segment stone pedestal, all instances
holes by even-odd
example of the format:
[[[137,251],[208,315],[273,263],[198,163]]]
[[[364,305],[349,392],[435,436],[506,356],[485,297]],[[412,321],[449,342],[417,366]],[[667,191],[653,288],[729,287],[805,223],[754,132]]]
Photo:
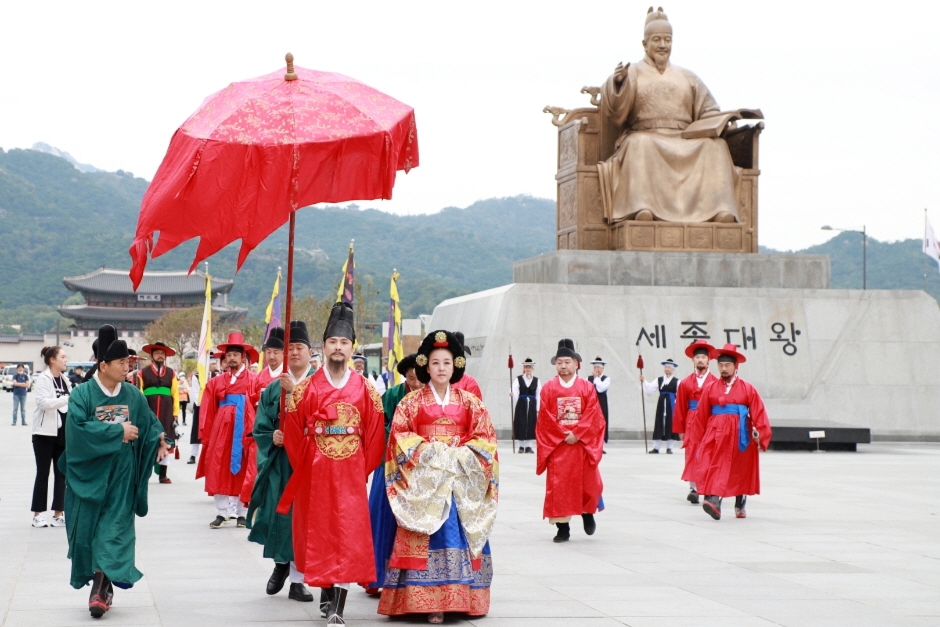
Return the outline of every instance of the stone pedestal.
[[[749,361],[741,366],[741,376],[756,385],[767,405],[771,421],[823,419],[848,426],[870,428],[875,439],[940,440],[940,379],[940,311],[935,300],[922,291],[846,290],[755,287],[695,287],[574,284],[572,266],[568,265],[567,284],[518,283],[445,301],[436,307],[430,327],[463,331],[474,352],[468,360],[468,372],[477,377],[497,428],[510,427],[507,359],[510,349],[517,365],[528,356],[537,361],[536,376],[545,379],[555,376],[550,360],[560,338],[572,337],[586,362],[599,355],[608,362],[612,437],[642,437],[641,398],[636,365],[638,350],[643,352],[647,378],[661,375],[660,362],[671,357],[679,362],[678,377],[691,373],[691,363],[682,350],[696,338],[707,338],[713,343],[738,343]],[[648,427],[656,398],[646,397]],[[579,375],[590,375],[590,365],[585,365]]]

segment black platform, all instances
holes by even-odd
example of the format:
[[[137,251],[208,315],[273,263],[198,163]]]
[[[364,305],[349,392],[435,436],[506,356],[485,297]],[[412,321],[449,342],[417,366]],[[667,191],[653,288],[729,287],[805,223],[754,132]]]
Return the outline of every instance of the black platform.
[[[771,422],[773,434],[769,448],[773,450],[817,450],[817,440],[809,437],[809,431],[825,431],[825,437],[819,439],[819,449],[829,451],[857,451],[857,444],[871,444],[871,432],[870,428],[855,427],[824,420],[813,421],[791,420],[779,420]]]

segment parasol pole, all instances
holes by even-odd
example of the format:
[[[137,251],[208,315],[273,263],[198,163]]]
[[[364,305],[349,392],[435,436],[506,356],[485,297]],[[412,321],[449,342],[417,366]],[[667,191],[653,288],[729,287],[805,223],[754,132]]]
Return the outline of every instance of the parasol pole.
[[[643,383],[641,380],[641,402],[643,419],[644,441],[644,447],[647,454],[649,451],[648,446],[646,414],[645,407],[645,395],[643,387]],[[643,377],[643,372],[644,364],[642,356],[639,352],[639,343],[637,344],[638,352],[637,368],[640,370],[640,376]]]
[[[511,343],[509,349],[508,365],[509,371],[510,395],[510,425],[512,441],[512,451],[514,455],[516,453],[516,449],[514,435],[514,410],[512,400],[513,369],[514,363],[511,351]]]
[[[281,372],[287,372],[289,368],[289,356],[290,328],[292,308],[292,290],[296,213],[296,204],[292,199],[292,204],[289,221],[288,256],[286,287],[286,297],[285,318],[283,322],[284,330],[285,364]],[[293,67],[294,56],[288,52],[285,57],[287,66],[284,81],[295,81],[298,77]],[[278,427],[280,428],[280,418],[286,417],[286,390],[281,386],[280,410]],[[297,149],[295,144],[294,150],[296,158]]]

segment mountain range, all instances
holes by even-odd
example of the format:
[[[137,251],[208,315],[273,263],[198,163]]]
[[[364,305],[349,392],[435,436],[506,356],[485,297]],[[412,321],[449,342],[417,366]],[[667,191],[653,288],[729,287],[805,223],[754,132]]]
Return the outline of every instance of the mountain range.
[[[512,280],[511,262],[551,251],[555,248],[555,200],[518,196],[481,200],[465,208],[449,207],[428,215],[395,215],[375,209],[327,206],[307,207],[297,213],[294,294],[328,297],[335,292],[350,241],[355,238],[356,278],[371,278],[377,301],[385,303],[391,271],[397,268],[403,313],[408,318],[433,311],[434,306],[446,298],[507,284]],[[60,320],[54,308],[73,295],[62,285],[61,277],[89,272],[101,266],[129,269],[128,247],[134,236],[139,205],[149,182],[122,171],[106,172],[76,162],[66,153],[42,144],[39,150],[0,150],[0,325],[21,324],[26,331],[45,331]],[[262,317],[279,266],[286,268],[286,227],[275,232],[252,253],[239,273],[234,275],[238,246],[236,242],[209,259],[210,273],[237,281],[228,302],[249,308],[249,316]],[[928,293],[940,298],[940,275],[921,252],[919,239],[888,243],[868,239],[867,285],[872,289],[923,289],[926,259]],[[833,287],[861,288],[861,236],[844,232],[824,244],[796,252],[831,255]],[[148,270],[188,270],[197,244],[193,240],[149,263]]]

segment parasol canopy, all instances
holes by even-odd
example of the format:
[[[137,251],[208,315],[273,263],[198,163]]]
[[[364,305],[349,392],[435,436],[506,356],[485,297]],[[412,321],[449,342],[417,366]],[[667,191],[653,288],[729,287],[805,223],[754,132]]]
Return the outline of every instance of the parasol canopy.
[[[357,200],[391,199],[397,171],[418,166],[417,134],[413,108],[345,75],[293,67],[293,56],[288,54],[286,74],[280,71],[250,80],[234,83],[207,98],[173,135],[165,157],[143,198],[135,238],[129,251],[133,260],[130,276],[135,289],[139,286],[148,258],[159,256],[195,237],[201,238],[190,271],[204,260],[235,240],[241,240],[238,269],[256,246],[287,221],[298,208],[318,203]],[[154,247],[154,233],[160,234]]]

